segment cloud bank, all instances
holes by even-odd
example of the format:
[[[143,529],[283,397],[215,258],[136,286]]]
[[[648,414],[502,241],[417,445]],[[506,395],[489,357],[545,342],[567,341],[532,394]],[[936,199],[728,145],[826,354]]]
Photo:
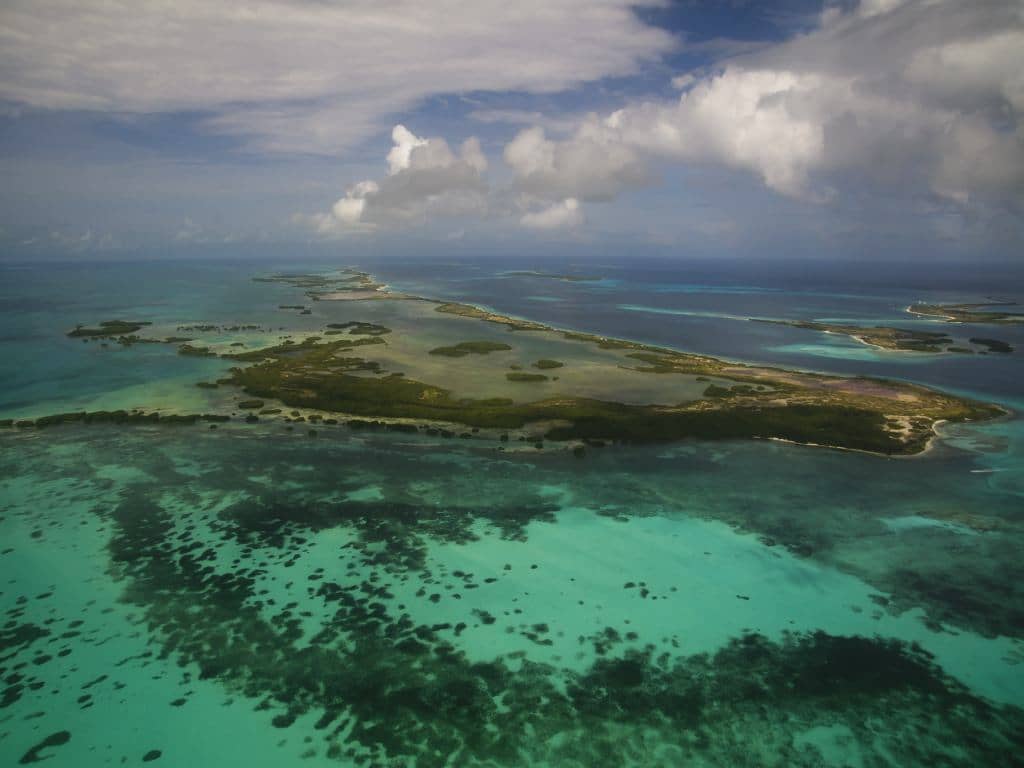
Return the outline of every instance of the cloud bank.
[[[480,90],[552,92],[611,75],[630,74],[669,51],[675,44],[671,34],[640,22],[632,8],[654,0],[519,0],[438,0],[428,3],[411,0],[352,0],[342,3],[313,0],[255,0],[239,3],[198,0],[105,0],[101,3],[76,0],[5,0],[0,11],[0,99],[47,109],[78,109],[114,112],[205,112],[208,129],[248,138],[252,146],[264,150],[309,153],[338,153],[378,131],[386,116],[406,110],[430,95]]]
[[[676,99],[635,103],[604,116],[587,115],[562,139],[550,139],[543,124],[522,128],[504,148],[503,160],[514,176],[509,189],[495,190],[477,209],[516,219],[526,229],[549,230],[578,227],[584,220],[582,204],[612,201],[625,190],[645,186],[674,164],[723,167],[752,175],[774,193],[815,204],[841,198],[845,186],[903,198],[928,197],[964,205],[994,206],[1020,211],[1024,200],[1024,6],[1013,0],[988,0],[967,4],[951,0],[867,0],[849,11],[827,9],[818,28],[782,44],[730,59],[726,66],[707,73],[682,73],[670,81],[681,92]],[[378,193],[356,188],[334,208],[338,220],[362,220],[361,205]],[[485,189],[471,184],[477,177],[447,169],[436,188],[459,187],[484,195]],[[389,162],[418,151],[415,136],[397,131]],[[513,197],[516,203],[502,207],[493,200]],[[528,115],[496,116],[513,123]]]
[[[1014,0],[867,0],[850,12],[827,9],[817,30],[779,45],[730,60],[724,68],[703,76],[685,72],[672,80],[682,92],[677,100],[635,103],[604,117],[589,116],[569,139],[552,143],[538,126],[523,130],[506,148],[505,157],[523,191],[553,200],[573,196],[583,200],[608,200],[624,190],[644,183],[650,172],[674,162],[717,165],[752,173],[772,190],[786,196],[819,201],[832,197],[834,186],[852,178],[900,194],[932,194],[965,203],[974,201],[1020,206],[1024,199],[1024,5]]]

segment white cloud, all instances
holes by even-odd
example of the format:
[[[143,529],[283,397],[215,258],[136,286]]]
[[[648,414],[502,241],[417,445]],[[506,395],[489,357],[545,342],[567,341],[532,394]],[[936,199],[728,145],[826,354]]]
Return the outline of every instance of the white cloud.
[[[366,207],[366,200],[368,196],[374,195],[379,192],[379,185],[370,180],[357,183],[347,191],[346,196],[338,200],[332,208],[332,213],[342,224],[351,225],[358,224]]]
[[[555,166],[555,143],[546,139],[544,130],[538,126],[521,131],[506,147],[504,151],[504,158],[506,163],[521,176],[527,177],[540,174],[553,173]]]
[[[965,107],[976,106],[980,103],[1003,99],[1019,114],[1024,110],[1024,28],[999,32],[991,35],[931,46],[915,51],[906,67],[905,75],[910,82],[925,89],[938,98],[955,103],[959,101]]]
[[[574,198],[568,198],[541,210],[525,214],[520,220],[521,225],[529,229],[544,230],[569,229],[579,226],[583,220],[583,214],[578,201]]]
[[[558,142],[548,139],[543,129],[536,127],[523,130],[504,149],[505,163],[515,171],[517,187],[526,193],[551,200],[564,199],[570,197],[590,201],[609,200],[625,187],[644,185],[648,177],[644,164],[635,150],[592,116],[582,123],[570,139]]]
[[[720,165],[753,173],[770,189],[791,197],[819,200],[830,198],[833,186],[858,178],[905,194],[934,193],[956,200],[1024,204],[1024,8],[1015,0],[961,3],[956,0],[872,0],[847,13],[830,9],[818,30],[732,60],[726,67],[701,79],[685,74],[672,83],[684,90],[676,100],[631,104],[603,119],[591,116],[565,141],[550,141],[539,128],[525,129],[506,147],[505,158],[516,174],[517,183],[533,195],[555,200],[571,195],[584,199],[606,199],[645,180],[644,169],[671,161]]]
[[[862,18],[866,18],[890,12],[895,9],[904,4],[907,0],[861,0],[858,6],[855,10],[855,15]]]
[[[456,215],[481,214],[486,210],[488,188],[482,176],[487,168],[487,161],[476,138],[467,139],[455,154],[443,138],[426,139],[417,136],[404,126],[396,125],[391,133],[394,145],[387,155],[389,173],[378,181],[365,180],[352,185],[334,205],[329,213],[298,218],[321,234],[329,235],[352,230],[363,230],[420,222],[432,215]]]
[[[122,112],[210,111],[210,129],[247,137],[258,149],[321,153],[336,153],[375,132],[387,116],[408,109],[432,94],[489,91],[553,92],[607,76],[630,74],[674,48],[672,35],[641,22],[632,8],[658,0],[521,0],[512,4],[503,0],[438,0],[426,4],[417,0],[352,0],[343,3],[266,0],[236,3],[201,0],[106,0],[101,3],[72,0],[6,0],[0,7],[0,100],[50,109],[83,109]]]
[[[394,174],[409,167],[411,154],[414,148],[425,146],[429,143],[424,139],[417,137],[403,125],[396,125],[392,132],[392,138],[394,145],[387,155],[387,160],[389,167],[389,173]]]
[[[614,112],[605,123],[606,135],[634,150],[681,160],[717,162],[759,174],[770,188],[791,195],[804,194],[808,168],[820,162],[824,149],[824,127],[799,107],[819,92],[841,88],[840,82],[825,82],[822,76],[767,69],[754,71],[731,68],[694,86],[671,105],[647,104]]]
[[[671,79],[671,83],[672,87],[678,90],[684,90],[697,82],[697,77],[691,73],[686,73],[676,76]]]
[[[828,82],[815,75],[799,75],[786,71],[730,69],[719,75],[691,84],[676,102],[639,104],[616,111],[602,120],[591,114],[568,140],[552,142],[539,126],[522,130],[505,148],[504,160],[515,171],[518,186],[531,194],[551,200],[571,196],[586,200],[609,200],[624,189],[644,185],[651,179],[648,166],[654,157],[693,162],[715,162],[758,173],[772,189],[795,196],[805,194],[808,168],[820,163],[824,150],[824,129],[818,122],[791,107],[817,90],[842,88],[843,82]]]
[[[486,124],[525,125],[543,128],[547,131],[563,134],[573,132],[577,127],[581,119],[580,114],[547,114],[535,111],[512,109],[477,109],[468,114],[469,119]]]

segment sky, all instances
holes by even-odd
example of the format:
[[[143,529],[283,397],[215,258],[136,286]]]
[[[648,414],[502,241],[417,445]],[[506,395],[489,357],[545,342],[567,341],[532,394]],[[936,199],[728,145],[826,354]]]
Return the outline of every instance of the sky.
[[[1024,254],[1024,4],[1021,0],[469,0],[251,0],[5,0],[0,7],[0,257],[29,258],[222,244],[323,244],[347,253],[373,249],[432,254],[490,249],[536,253],[573,253],[826,258],[1013,260]]]

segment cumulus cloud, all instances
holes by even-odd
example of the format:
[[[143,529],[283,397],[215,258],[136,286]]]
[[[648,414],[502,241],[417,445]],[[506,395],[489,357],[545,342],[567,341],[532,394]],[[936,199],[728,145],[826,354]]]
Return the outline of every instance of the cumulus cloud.
[[[961,3],[956,0],[866,0],[851,11],[828,10],[820,27],[791,41],[730,60],[726,66],[700,79],[688,74],[672,81],[683,91],[676,100],[632,104],[604,118],[588,117],[570,138],[553,143],[538,127],[524,130],[506,147],[505,158],[516,174],[517,183],[532,194],[555,200],[571,195],[583,199],[606,199],[645,180],[644,169],[673,161],[722,165],[754,174],[771,190],[792,197],[819,200],[830,197],[832,185],[856,178],[908,194],[932,193],[963,202],[977,200],[1016,205],[1024,201],[1024,7],[1014,0]]]
[[[568,198],[536,212],[525,213],[520,220],[521,225],[529,229],[542,230],[571,229],[580,225],[584,218],[578,201],[574,198]]]
[[[824,152],[824,133],[822,125],[803,108],[821,92],[833,92],[839,83],[825,81],[820,75],[768,69],[749,71],[731,67],[720,75],[705,80],[694,86],[671,105],[647,104],[614,112],[604,123],[605,134],[635,150],[681,160],[717,162],[758,173],[769,187],[786,194],[799,195],[804,193],[808,168],[820,162]]]
[[[517,185],[523,192],[549,199],[575,198],[590,201],[607,201],[624,188],[642,185],[649,178],[645,165],[637,152],[592,116],[586,119],[569,140],[555,142],[549,139],[541,127],[523,129],[504,149],[504,161],[515,172]]]
[[[418,137],[402,125],[396,125],[392,132],[393,148],[388,152],[387,159],[390,174],[395,174],[409,167],[413,149],[429,145],[427,140]]]
[[[334,205],[329,213],[315,215],[306,219],[319,233],[328,234],[354,230],[367,230],[422,221],[430,215],[458,215],[479,214],[486,210],[488,188],[483,176],[487,168],[487,161],[476,138],[467,139],[455,154],[443,138],[421,138],[402,125],[396,125],[392,132],[393,146],[387,156],[389,174],[378,180],[365,180],[352,185]]]
[[[79,109],[140,113],[191,111],[211,112],[207,125],[215,131],[245,136],[259,149],[319,153],[336,153],[379,130],[381,121],[433,94],[484,91],[554,92],[605,76],[630,74],[674,48],[672,35],[641,22],[633,8],[658,0],[519,0],[441,0],[425,3],[414,0],[353,0],[344,3],[295,0],[256,0],[240,3],[193,0],[106,0],[100,4],[70,0],[5,0],[0,9],[0,100],[50,109]]]
[[[581,201],[571,194],[555,200],[523,191],[524,186],[491,188],[485,179],[488,163],[477,138],[469,138],[454,152],[444,138],[422,138],[401,124],[392,129],[392,147],[387,155],[388,173],[380,178],[363,180],[351,185],[327,212],[296,216],[295,221],[326,237],[427,223],[432,218],[447,217],[495,218],[519,223],[524,228],[537,231],[572,230],[584,222]],[[544,147],[550,144],[540,129],[532,129],[507,148],[506,157],[520,168],[534,171],[541,186],[541,179],[561,167],[556,157],[545,157]]]

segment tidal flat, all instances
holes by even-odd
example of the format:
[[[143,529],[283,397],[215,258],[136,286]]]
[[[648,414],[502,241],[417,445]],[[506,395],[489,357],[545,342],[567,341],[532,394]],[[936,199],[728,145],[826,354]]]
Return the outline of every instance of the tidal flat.
[[[679,351],[690,347],[588,332],[589,325],[519,317],[464,296],[436,302],[419,286],[365,273],[286,271],[286,281],[235,274],[247,304],[185,304],[162,313],[131,305],[53,317],[46,335],[23,345],[69,366],[86,359],[107,377],[142,369],[160,374],[144,384],[109,377],[36,403],[21,397],[0,412],[0,528],[0,761],[76,766],[136,764],[579,766],[1020,764],[1024,737],[1024,611],[1020,463],[1024,442],[1014,397],[995,392],[901,380],[905,376],[814,371],[812,367]],[[752,437],[751,431],[680,438],[671,414],[778,409],[777,438],[793,427],[791,407],[877,409],[883,424],[850,412],[850,429],[905,442],[895,450],[844,451]],[[111,316],[153,323],[131,332],[156,339],[187,335],[191,341],[125,345],[65,336],[79,321],[92,328]],[[948,356],[965,370],[1012,370],[1016,355]],[[592,282],[551,280],[565,296],[610,290]],[[917,418],[926,453],[903,434],[901,418]],[[984,409],[937,425],[933,417],[956,407]],[[322,292],[303,315],[290,308],[305,291]],[[423,410],[415,416],[384,414],[394,403]],[[463,355],[429,354],[471,342]],[[206,350],[202,356],[177,354],[184,343]],[[547,378],[514,383],[509,372]]]

